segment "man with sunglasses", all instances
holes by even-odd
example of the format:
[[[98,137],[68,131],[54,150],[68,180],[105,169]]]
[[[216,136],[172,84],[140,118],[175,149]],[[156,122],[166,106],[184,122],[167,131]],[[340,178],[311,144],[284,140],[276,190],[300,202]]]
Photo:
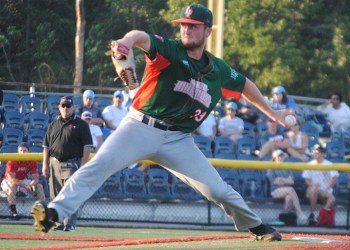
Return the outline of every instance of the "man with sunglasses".
[[[48,128],[43,147],[43,175],[49,179],[50,198],[54,199],[69,178],[77,169],[88,161],[91,149],[93,144],[89,126],[86,122],[74,114],[73,101],[68,95],[61,98],[59,106],[58,106],[60,114],[55,120],[51,122]],[[76,212],[70,217],[65,218],[63,224],[56,224],[55,230],[74,231],[77,219]]]

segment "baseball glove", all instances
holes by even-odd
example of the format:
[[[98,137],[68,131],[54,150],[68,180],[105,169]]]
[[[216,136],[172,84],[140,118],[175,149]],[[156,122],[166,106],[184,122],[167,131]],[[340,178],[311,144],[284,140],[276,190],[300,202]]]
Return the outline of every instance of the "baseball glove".
[[[130,90],[134,89],[139,86],[139,83],[136,75],[135,64],[133,53],[133,50],[120,43],[116,41],[112,41],[109,45],[109,46],[111,50],[107,52],[106,53],[107,56],[111,56],[113,64],[115,68],[116,72],[119,77],[123,82],[125,86],[127,86]]]

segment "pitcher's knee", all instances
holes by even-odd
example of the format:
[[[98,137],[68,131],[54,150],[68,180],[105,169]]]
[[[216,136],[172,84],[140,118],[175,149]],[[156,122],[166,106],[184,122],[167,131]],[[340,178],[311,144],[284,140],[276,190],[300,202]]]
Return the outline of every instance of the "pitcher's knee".
[[[227,186],[221,188],[217,188],[210,190],[210,193],[208,198],[209,200],[218,201],[225,201],[229,199],[232,199],[233,195],[238,195],[238,194],[231,186],[227,185]]]

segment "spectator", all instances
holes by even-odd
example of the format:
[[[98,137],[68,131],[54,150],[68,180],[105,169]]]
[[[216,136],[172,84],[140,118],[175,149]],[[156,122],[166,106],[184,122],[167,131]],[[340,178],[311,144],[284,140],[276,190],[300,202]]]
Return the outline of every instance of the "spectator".
[[[4,178],[1,183],[2,190],[7,193],[7,199],[12,216],[13,219],[19,219],[16,207],[16,196],[17,192],[21,192],[28,197],[33,197],[36,195],[37,200],[45,200],[45,194],[44,196],[43,186],[39,182],[38,165],[36,161],[8,161]],[[18,154],[24,154],[29,152],[29,146],[25,143],[21,143],[18,147]],[[31,174],[31,180],[27,178],[29,173]]]
[[[239,117],[243,120],[249,122],[253,124],[256,124],[262,121],[260,117],[261,112],[254,106],[245,99],[242,96],[239,101],[235,101],[238,106],[238,110],[237,117]]]
[[[265,131],[262,135],[260,139],[260,141],[262,145],[259,154],[259,158],[261,159],[268,155],[272,156],[272,152],[278,149],[281,149],[286,150],[289,146],[289,142],[284,133],[279,130],[278,128],[278,124],[269,118],[266,121],[267,127],[267,131]]]
[[[83,94],[83,106],[78,109],[78,113],[77,115],[81,116],[81,115],[84,111],[88,111],[92,113],[93,118],[91,121],[92,124],[97,125],[101,128],[104,126],[104,121],[103,116],[101,110],[93,106],[94,99],[95,95],[93,91],[91,90],[85,90]]]
[[[226,115],[219,120],[219,124],[218,128],[221,136],[229,137],[236,145],[237,140],[242,136],[242,133],[244,129],[244,122],[241,118],[237,117],[236,116],[236,112],[238,108],[237,104],[233,102],[229,102],[226,106],[225,109],[225,113]]]
[[[43,175],[49,179],[50,193],[50,198],[54,199],[68,180],[79,167],[84,165],[88,160],[93,144],[89,126],[85,121],[74,115],[73,104],[72,98],[68,96],[63,96],[60,101],[59,108],[60,116],[49,124],[43,146]],[[64,219],[63,223],[57,223],[54,230],[75,231],[77,216],[75,212],[72,216]]]
[[[330,122],[332,128],[334,128],[340,126],[349,126],[350,122],[350,109],[348,105],[346,103],[342,102],[342,97],[341,93],[335,92],[329,96],[329,100],[325,103],[317,107],[317,109],[326,115],[326,119]]]
[[[323,205],[325,203],[324,208],[328,210],[333,208],[335,202],[335,198],[333,194],[333,188],[337,181],[339,175],[338,171],[333,170],[329,171],[304,170],[302,176],[305,180],[305,182],[308,187],[306,194],[306,196],[310,201],[310,214],[308,219],[309,225],[316,225],[317,221],[316,223],[314,212],[319,199]],[[325,151],[319,144],[315,144],[312,148],[311,151],[313,158],[308,164],[314,165],[318,164],[327,165],[332,163],[324,158]]]
[[[212,112],[204,120],[202,124],[196,129],[195,133],[202,136],[207,138],[212,142],[214,139],[217,133],[217,130],[215,118]]]
[[[122,91],[115,91],[113,95],[113,104],[106,107],[104,109],[102,113],[107,127],[113,130],[116,130],[119,125],[120,124],[122,119],[126,116],[128,112],[126,108],[124,108],[123,103],[124,97]]]
[[[305,162],[309,160],[308,137],[304,132],[300,131],[300,123],[298,120],[295,125],[291,126],[289,131],[287,131],[286,135],[289,141],[289,147],[287,148],[287,152],[292,156],[298,158],[303,161]]]
[[[275,169],[267,170],[267,175],[269,180],[271,184],[271,196],[276,199],[284,199],[284,213],[290,213],[295,211],[298,217],[302,220],[306,220],[306,217],[302,211],[301,208],[298,196],[293,187],[294,183],[293,172],[290,170]],[[288,155],[283,151],[278,149],[273,152],[272,157],[272,161],[279,163],[283,162]]]
[[[299,108],[298,108],[296,103],[293,98],[289,97],[284,87],[280,86],[277,86],[273,88],[272,93],[272,101],[270,104],[272,108],[276,110],[287,109],[293,109],[296,114],[300,114]]]
[[[102,139],[103,134],[99,126],[92,124],[91,123],[92,117],[92,113],[88,111],[86,111],[82,113],[82,119],[88,123],[89,124],[90,132],[92,137],[93,143],[93,147],[91,152],[96,153],[99,149],[101,146],[103,142],[103,137]]]

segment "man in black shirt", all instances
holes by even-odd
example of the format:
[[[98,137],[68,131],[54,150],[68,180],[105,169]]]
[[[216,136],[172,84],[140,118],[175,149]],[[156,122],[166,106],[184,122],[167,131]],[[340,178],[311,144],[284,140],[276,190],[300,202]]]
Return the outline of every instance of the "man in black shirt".
[[[50,198],[54,199],[70,176],[81,166],[85,164],[88,161],[91,149],[93,144],[89,126],[85,121],[74,115],[73,102],[72,97],[65,96],[60,99],[59,109],[60,115],[49,125],[43,147],[43,175],[49,178]],[[71,217],[65,218],[63,224],[58,223],[55,230],[74,231],[77,218],[76,212]]]

